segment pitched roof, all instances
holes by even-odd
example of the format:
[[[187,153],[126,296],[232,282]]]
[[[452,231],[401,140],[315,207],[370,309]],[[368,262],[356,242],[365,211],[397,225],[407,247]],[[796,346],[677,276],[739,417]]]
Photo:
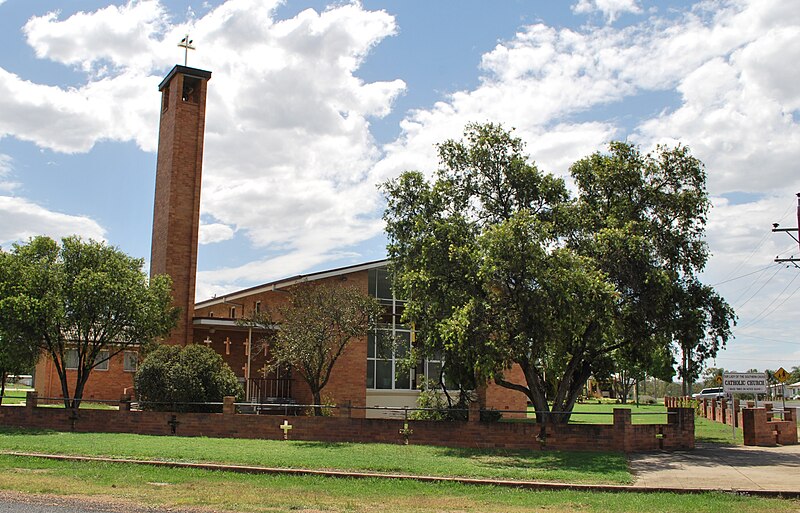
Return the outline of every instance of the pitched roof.
[[[387,259],[383,259],[374,261],[306,274],[301,274],[287,278],[244,289],[220,296],[195,303],[195,308],[200,308],[224,303],[255,294],[276,290],[294,285],[299,283],[313,281],[385,266],[389,263]]]

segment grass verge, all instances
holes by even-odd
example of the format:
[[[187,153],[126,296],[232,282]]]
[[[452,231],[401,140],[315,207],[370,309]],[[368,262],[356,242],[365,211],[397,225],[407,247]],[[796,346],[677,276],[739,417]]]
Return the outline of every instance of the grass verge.
[[[793,501],[753,498],[713,493],[694,495],[577,492],[569,491],[528,491],[447,483],[436,484],[382,479],[338,479],[310,476],[259,476],[186,469],[167,469],[121,464],[56,462],[35,458],[0,456],[0,488],[34,494],[79,495],[162,508],[201,506],[215,511],[264,512],[312,511],[385,512],[504,512],[545,511],[552,513],[583,511],[712,513],[734,511],[738,513],[797,511],[800,503]]]
[[[287,468],[331,469],[422,475],[471,477],[582,483],[628,484],[633,481],[623,453],[590,453],[586,452],[464,449],[414,445],[371,444],[176,437],[97,433],[69,433],[2,428],[0,432],[0,450],[9,451],[151,459],[174,461],[222,463]]]
[[[733,431],[731,425],[722,424],[699,416],[695,416],[695,438],[696,442],[704,442],[731,445],[743,445],[743,431],[741,427],[736,429],[736,439],[735,444],[733,438]]]

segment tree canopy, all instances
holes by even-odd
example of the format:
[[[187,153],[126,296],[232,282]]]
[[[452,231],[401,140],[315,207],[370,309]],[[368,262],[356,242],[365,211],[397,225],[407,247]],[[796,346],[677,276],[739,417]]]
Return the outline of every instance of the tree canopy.
[[[539,419],[566,420],[586,380],[595,371],[606,368],[612,355],[620,355],[639,366],[662,370],[676,330],[676,288],[702,268],[708,256],[702,233],[708,207],[703,166],[683,148],[659,148],[654,155],[643,155],[629,143],[611,143],[608,153],[597,153],[576,163],[570,170],[579,195],[572,199],[563,180],[538,170],[523,154],[523,142],[496,124],[467,125],[464,141],[449,140],[439,145],[440,167],[431,183],[419,172],[407,172],[386,184],[388,249],[398,295],[409,299],[404,316],[417,327],[417,342],[421,352],[442,352],[445,361],[444,372],[459,375],[472,373],[478,383],[491,379],[503,386],[523,392],[534,405]],[[509,383],[503,373],[516,363],[524,372],[526,383]]]
[[[329,382],[334,365],[351,341],[365,336],[373,328],[383,309],[377,301],[355,287],[342,284],[321,282],[299,284],[288,291],[289,297],[286,303],[264,311],[243,323],[278,327],[265,342],[268,346],[274,366],[290,365],[309,386],[315,405],[321,405],[321,391]],[[315,415],[322,415],[322,408],[314,408]]]
[[[176,323],[178,312],[173,306],[170,293],[171,282],[168,276],[156,276],[150,282],[142,269],[144,260],[130,257],[121,251],[102,242],[84,241],[77,237],[65,237],[60,244],[47,237],[35,237],[25,244],[15,244],[10,252],[3,255],[5,271],[0,276],[0,315],[3,333],[11,333],[19,343],[43,352],[52,358],[61,383],[62,393],[66,407],[77,408],[83,396],[83,391],[91,371],[125,349],[167,335]],[[74,383],[68,383],[68,368],[74,369]]]

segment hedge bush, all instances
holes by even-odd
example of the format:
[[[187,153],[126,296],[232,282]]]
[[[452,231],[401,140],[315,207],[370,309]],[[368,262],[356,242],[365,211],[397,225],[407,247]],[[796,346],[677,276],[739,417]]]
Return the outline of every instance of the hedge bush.
[[[232,370],[214,350],[206,346],[194,344],[185,347],[166,345],[162,345],[150,352],[140,364],[134,379],[137,397],[142,409],[157,411],[196,412],[220,412],[222,406],[191,404],[186,403],[222,402],[223,396],[234,396],[240,399],[244,396],[243,390]]]

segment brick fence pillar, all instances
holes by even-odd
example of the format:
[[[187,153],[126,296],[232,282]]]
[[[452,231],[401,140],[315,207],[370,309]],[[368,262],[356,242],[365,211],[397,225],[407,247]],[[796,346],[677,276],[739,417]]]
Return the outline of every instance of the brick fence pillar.
[[[35,409],[38,405],[38,393],[34,391],[28,391],[26,395],[26,408],[31,409]]]
[[[468,422],[480,422],[480,404],[476,401],[474,401],[469,404],[468,417]]]
[[[615,445],[616,445],[615,450],[629,452],[629,448],[628,445],[630,441],[628,436],[628,432],[630,429],[632,424],[632,420],[631,410],[626,408],[613,408],[613,421]]]
[[[349,399],[338,406],[338,416],[348,418],[352,417],[352,403]]]
[[[225,396],[223,399],[223,415],[231,415],[235,414],[235,397],[231,396]]]
[[[693,449],[695,445],[694,427],[695,421],[695,413],[693,408],[683,407],[668,408],[667,413],[667,423],[671,429],[665,432],[668,436],[673,438],[666,443],[670,449]]]

